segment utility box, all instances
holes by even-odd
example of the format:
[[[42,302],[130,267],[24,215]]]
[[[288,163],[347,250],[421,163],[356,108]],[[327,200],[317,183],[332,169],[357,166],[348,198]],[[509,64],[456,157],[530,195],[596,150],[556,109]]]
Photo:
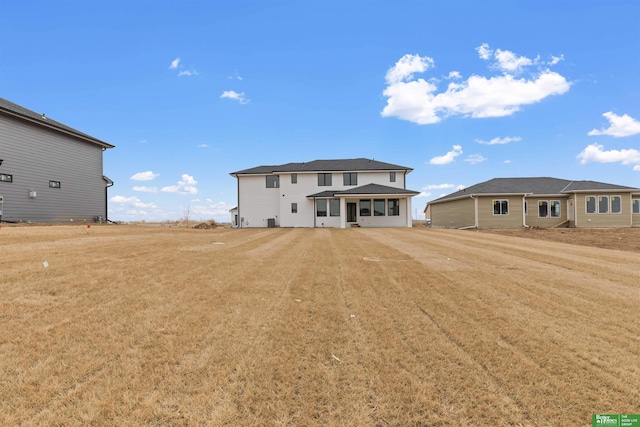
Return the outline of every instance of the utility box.
[[[267,221],[268,228],[275,228],[275,218],[268,218]]]

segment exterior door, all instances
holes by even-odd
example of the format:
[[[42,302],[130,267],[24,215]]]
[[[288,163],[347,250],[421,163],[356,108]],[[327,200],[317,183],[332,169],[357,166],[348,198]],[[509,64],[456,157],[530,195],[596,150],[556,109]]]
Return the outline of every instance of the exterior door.
[[[567,201],[567,219],[571,222],[575,221],[575,217],[574,200],[570,199],[568,200]]]
[[[347,222],[357,222],[357,204],[355,203],[347,203],[346,208],[347,206]]]

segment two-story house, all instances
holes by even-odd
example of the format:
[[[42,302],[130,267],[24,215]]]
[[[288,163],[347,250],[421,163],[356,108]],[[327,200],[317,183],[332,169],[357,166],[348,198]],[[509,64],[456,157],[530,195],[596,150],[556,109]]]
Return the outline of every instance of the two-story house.
[[[406,189],[406,177],[413,169],[406,167],[363,158],[353,159],[323,160],[274,166],[260,166],[231,173],[237,180],[238,205],[233,212],[235,227],[329,227],[336,228],[359,227],[412,227],[411,198],[420,193]]]

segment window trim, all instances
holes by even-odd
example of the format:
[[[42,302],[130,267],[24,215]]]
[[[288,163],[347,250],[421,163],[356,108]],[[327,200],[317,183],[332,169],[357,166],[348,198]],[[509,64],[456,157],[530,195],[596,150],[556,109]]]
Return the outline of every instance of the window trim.
[[[357,186],[357,172],[344,172],[343,175],[343,185],[346,186]]]
[[[297,184],[297,173],[292,173],[291,176],[291,184]]]
[[[550,200],[549,203],[549,217],[552,218],[561,218],[562,216],[562,205],[560,200]],[[554,211],[553,207],[557,205],[557,214],[554,215],[553,211]]]
[[[297,214],[298,212],[297,206],[297,202],[292,202],[291,205],[291,213],[293,214]]]
[[[492,209],[494,217],[495,216],[508,216],[509,214],[509,200],[507,199],[494,199],[492,205]],[[500,208],[500,212],[496,214],[496,203],[499,203]],[[506,213],[502,211],[503,202],[506,203]]]
[[[335,198],[333,199],[329,199],[329,216],[334,217],[340,217],[340,200]],[[334,213],[334,208],[336,204],[337,202],[337,213]]]
[[[389,216],[400,216],[400,202],[399,204],[400,199],[396,198],[397,199],[387,199],[388,215]],[[393,201],[393,206],[392,204]]]
[[[640,199],[632,199],[632,214],[640,214]]]
[[[318,186],[332,186],[332,173],[318,173]]]
[[[597,202],[598,214],[609,214],[610,208],[609,204],[610,202],[610,197],[607,195],[599,195],[598,198]],[[601,212],[600,210],[604,198],[606,198],[606,212]]]
[[[550,216],[549,201],[547,200],[539,200],[538,203],[538,218],[547,218]],[[546,212],[546,214],[545,215],[541,215],[541,208],[544,204]]]
[[[388,182],[396,182],[396,172],[394,171],[390,172],[389,173],[389,179],[390,181]]]
[[[319,217],[327,217],[327,199],[316,199],[316,216]],[[324,206],[324,210],[320,210],[321,206],[320,207],[321,201]]]
[[[385,199],[374,199],[373,202],[373,215],[376,216],[380,217],[381,216],[385,216]],[[382,208],[379,212],[375,204],[379,204],[382,203]]]
[[[359,199],[359,213],[361,217],[368,217],[372,216],[371,209],[371,199]],[[363,208],[363,203],[368,203],[368,213],[363,213],[365,208]]]
[[[610,209],[610,213],[615,215],[622,214],[622,196],[618,195],[610,195],[609,197]],[[619,205],[618,207],[619,209],[616,213],[613,208],[613,199],[616,198],[619,200]]]
[[[266,180],[266,185],[265,183],[266,188],[279,188],[279,175],[267,175],[265,176]],[[276,184],[272,186],[269,185],[270,177],[273,184]]]
[[[589,214],[590,215],[599,213],[598,210],[597,197],[593,195],[586,195],[585,198],[585,214]],[[593,210],[591,213],[589,210],[589,199],[593,199]]]

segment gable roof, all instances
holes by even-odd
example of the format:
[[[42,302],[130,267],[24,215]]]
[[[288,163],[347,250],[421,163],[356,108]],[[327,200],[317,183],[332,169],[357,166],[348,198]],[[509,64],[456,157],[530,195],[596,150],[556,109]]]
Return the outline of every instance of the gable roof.
[[[428,203],[436,203],[449,200],[476,195],[563,195],[577,192],[594,191],[603,191],[610,190],[628,192],[639,191],[636,188],[586,180],[576,181],[547,177],[532,177],[530,178],[495,178],[466,188],[434,200]]]
[[[285,173],[320,172],[335,172],[358,171],[392,171],[403,170],[409,172],[414,169],[406,167],[364,158],[358,158],[354,159],[315,160],[310,162],[294,163],[289,163],[281,165],[264,166],[260,166],[230,173],[233,177],[234,175],[255,174],[260,175],[267,174],[272,174],[281,172]]]
[[[46,117],[44,113],[40,114],[27,109],[9,101],[3,98],[0,98],[0,112],[29,122],[59,132],[79,138],[87,142],[98,145],[104,148],[112,148],[115,146],[110,144],[84,133],[63,124],[47,117]]]
[[[344,195],[416,195],[420,192],[394,187],[386,186],[378,184],[367,184],[362,186],[351,188],[347,190],[328,190],[307,196],[308,197],[318,198],[327,197],[332,197]]]

